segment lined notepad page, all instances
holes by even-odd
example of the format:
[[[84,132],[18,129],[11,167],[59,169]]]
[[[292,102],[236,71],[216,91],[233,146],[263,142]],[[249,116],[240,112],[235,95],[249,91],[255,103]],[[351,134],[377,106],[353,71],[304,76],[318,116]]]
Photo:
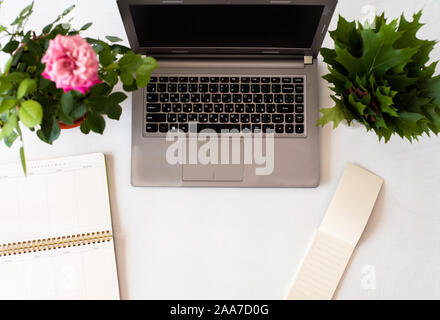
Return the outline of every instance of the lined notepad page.
[[[59,159],[33,162],[28,162],[28,175],[25,177],[19,164],[9,165],[0,165],[0,196],[1,200],[0,219],[0,248],[18,247],[25,242],[29,244],[38,243],[32,250],[16,250],[11,254],[0,256],[0,299],[119,299],[119,292],[112,229],[104,154],[92,154]],[[106,241],[92,241],[88,236],[104,233],[110,235]],[[63,245],[53,248],[56,239],[63,239]],[[81,239],[82,243],[69,243],[66,239]],[[51,248],[39,244],[50,244],[49,239],[54,239]]]

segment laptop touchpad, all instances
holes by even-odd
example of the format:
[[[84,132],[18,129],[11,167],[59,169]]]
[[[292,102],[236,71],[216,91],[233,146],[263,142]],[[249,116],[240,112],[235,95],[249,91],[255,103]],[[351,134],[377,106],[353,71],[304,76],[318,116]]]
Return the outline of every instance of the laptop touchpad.
[[[195,148],[191,151],[190,147],[187,150],[187,164],[182,165],[182,179],[185,181],[243,181],[244,170],[243,157],[243,142],[237,140],[235,144],[231,142],[227,145],[223,145],[223,148],[227,148],[230,150],[225,152],[221,150],[222,146],[219,140],[217,146],[218,152],[209,152],[206,147],[203,142],[197,142],[197,164],[191,164],[189,160],[189,152],[194,152]],[[201,164],[207,162],[206,158],[201,161],[201,157],[207,157],[211,160],[209,164]],[[215,146],[217,145],[215,144],[210,146],[212,151]],[[238,159],[240,164],[236,164]],[[193,163],[195,158],[193,154]],[[234,156],[233,152],[237,152]],[[216,162],[219,164],[211,164]],[[235,161],[232,160],[235,156]]]

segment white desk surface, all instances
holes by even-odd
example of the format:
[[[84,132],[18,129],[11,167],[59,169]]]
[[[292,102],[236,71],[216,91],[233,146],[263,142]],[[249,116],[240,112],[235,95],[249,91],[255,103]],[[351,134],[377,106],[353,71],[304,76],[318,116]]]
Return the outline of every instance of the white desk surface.
[[[337,291],[335,299],[357,299],[440,298],[440,137],[424,138],[411,144],[395,136],[389,144],[380,143],[374,135],[360,128],[341,127],[332,132],[330,124],[321,130],[321,185],[315,189],[245,189],[135,188],[130,185],[131,98],[123,103],[124,110],[120,122],[109,120],[104,136],[93,134],[85,137],[78,129],[65,131],[52,147],[45,144],[27,130],[25,136],[27,159],[41,159],[101,151],[107,155],[109,180],[119,274],[121,297],[132,299],[283,299],[287,294],[294,275],[316,228],[320,224],[347,162],[358,164],[383,177],[385,183],[368,224]],[[27,26],[40,30],[54,17],[72,3],[77,4],[74,23],[79,27],[91,20],[95,24],[86,34],[96,37],[114,35],[126,39],[125,33],[115,0],[36,0],[35,12]],[[420,8],[424,8],[423,20],[428,24],[420,31],[420,36],[440,40],[440,0],[410,0],[364,1],[340,0],[330,28],[335,29],[338,13],[351,20],[365,17],[373,5],[379,13],[384,10],[389,17],[396,18],[404,9],[407,17]],[[2,24],[12,19],[31,0],[7,0],[0,10],[0,20]],[[0,163],[18,161],[18,145],[10,150],[2,144],[0,148]],[[320,79],[320,107],[332,107],[326,82]],[[431,55],[433,59],[440,60],[440,44]],[[319,67],[321,75],[327,72],[321,58]],[[327,35],[324,46],[331,44]],[[3,54],[0,58],[2,67],[5,60]]]

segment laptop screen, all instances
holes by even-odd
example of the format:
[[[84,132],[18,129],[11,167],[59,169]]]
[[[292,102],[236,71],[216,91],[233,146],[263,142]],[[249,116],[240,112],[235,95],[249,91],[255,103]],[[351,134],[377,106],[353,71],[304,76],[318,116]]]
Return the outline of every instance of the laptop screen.
[[[157,47],[196,48],[200,47],[225,48],[311,48],[324,8],[323,5],[208,5],[131,5],[130,10],[140,47],[152,48]]]

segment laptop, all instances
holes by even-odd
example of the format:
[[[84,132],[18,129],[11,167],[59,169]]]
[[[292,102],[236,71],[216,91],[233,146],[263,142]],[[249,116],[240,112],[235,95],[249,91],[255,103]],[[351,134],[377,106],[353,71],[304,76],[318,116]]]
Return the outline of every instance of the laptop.
[[[131,47],[136,53],[150,55],[157,59],[160,67],[152,73],[149,85],[133,93],[132,126],[131,182],[133,186],[251,187],[315,187],[319,185],[320,173],[319,130],[316,125],[319,107],[318,94],[317,56],[338,0],[289,0],[285,1],[251,0],[247,1],[213,0],[117,0]]]

